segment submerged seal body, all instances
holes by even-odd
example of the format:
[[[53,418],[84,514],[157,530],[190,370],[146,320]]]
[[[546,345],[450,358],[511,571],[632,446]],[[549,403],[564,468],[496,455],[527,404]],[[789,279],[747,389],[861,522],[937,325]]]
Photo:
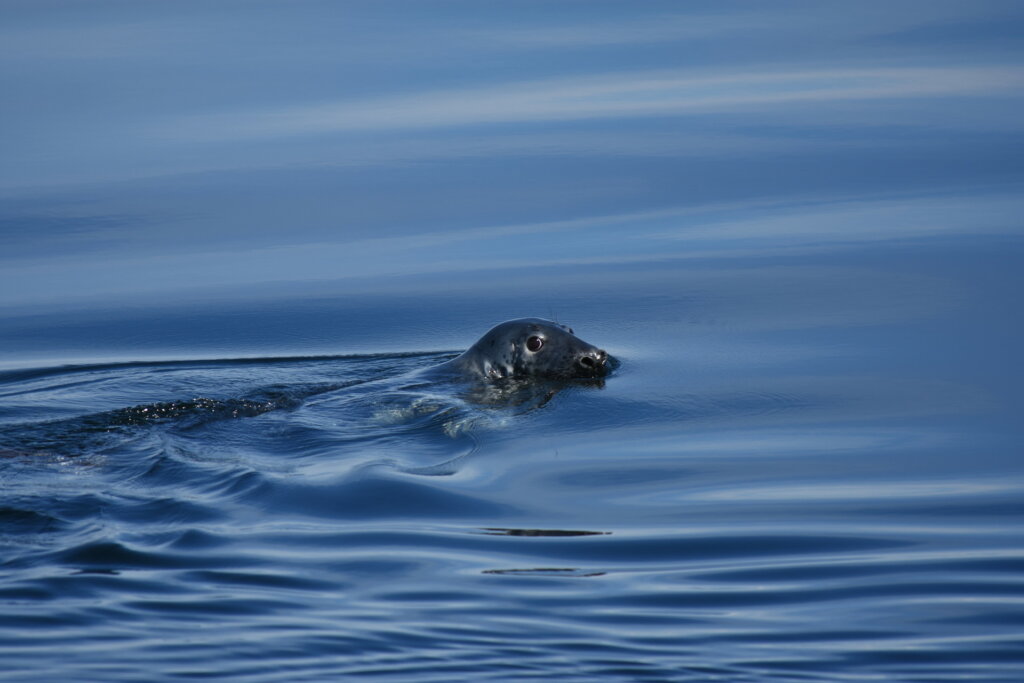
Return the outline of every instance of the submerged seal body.
[[[576,337],[572,329],[562,324],[538,318],[523,318],[504,322],[492,328],[463,354],[441,365],[436,369],[474,378],[494,380],[507,378],[516,379],[541,378],[559,379],[604,377],[609,370],[609,357],[606,352]]]

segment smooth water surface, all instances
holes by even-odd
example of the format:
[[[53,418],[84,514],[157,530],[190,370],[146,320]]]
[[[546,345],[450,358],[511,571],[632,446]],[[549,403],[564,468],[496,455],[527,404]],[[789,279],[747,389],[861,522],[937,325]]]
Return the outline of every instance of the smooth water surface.
[[[3,155],[0,180],[0,681],[248,681],[1019,681],[1024,670],[1024,476],[1020,347],[1024,248],[1023,9],[1013,2],[803,3],[353,2],[5,2],[0,7]],[[451,358],[498,321],[525,316],[556,318],[621,362],[605,381],[541,383],[512,392],[434,381],[419,371]]]

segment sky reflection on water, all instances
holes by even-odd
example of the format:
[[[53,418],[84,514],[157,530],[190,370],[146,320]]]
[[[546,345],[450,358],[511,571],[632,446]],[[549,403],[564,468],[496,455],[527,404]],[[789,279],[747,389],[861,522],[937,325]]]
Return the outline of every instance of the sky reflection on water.
[[[385,3],[266,3],[140,7],[120,2],[94,3],[87,14],[71,3],[9,3],[0,54],[13,67],[2,76],[8,103],[1,114],[9,161],[0,168],[1,306],[138,290],[156,292],[274,282],[452,272],[468,268],[608,262],[716,255],[715,251],[838,247],[862,241],[1019,233],[1024,61],[1008,27],[1024,25],[1024,13],[1016,3],[909,3],[836,9],[801,2],[765,9],[746,5],[652,3],[631,7],[602,3],[579,6],[524,3],[514,9],[454,2],[441,13]]]
[[[265,283],[461,273],[502,269],[630,264],[672,259],[693,260],[752,257],[766,259],[884,244],[945,238],[1016,236],[1021,232],[1019,218],[1024,212],[1022,193],[988,193],[963,196],[935,196],[828,202],[810,201],[796,205],[753,204],[692,208],[436,232],[421,232],[389,237],[347,238],[343,232],[331,240],[286,245],[230,247],[183,243],[160,250],[111,246],[132,242],[118,231],[135,230],[109,219],[110,228],[88,228],[101,220],[85,221],[84,234],[68,236],[44,255],[39,240],[2,272],[0,305],[53,303],[69,296],[131,294]],[[95,258],[83,262],[82,251],[93,251]]]

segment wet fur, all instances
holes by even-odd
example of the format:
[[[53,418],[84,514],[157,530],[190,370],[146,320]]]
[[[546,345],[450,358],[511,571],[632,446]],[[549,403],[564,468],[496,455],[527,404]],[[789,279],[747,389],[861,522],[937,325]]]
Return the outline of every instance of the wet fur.
[[[492,380],[538,378],[564,379],[578,377],[591,378],[604,376],[608,370],[608,356],[606,352],[576,337],[572,329],[562,324],[538,318],[524,318],[504,322],[494,327],[463,354],[437,368],[441,372],[455,373],[470,378]],[[539,351],[533,352],[527,348],[527,340],[536,336],[544,341]]]

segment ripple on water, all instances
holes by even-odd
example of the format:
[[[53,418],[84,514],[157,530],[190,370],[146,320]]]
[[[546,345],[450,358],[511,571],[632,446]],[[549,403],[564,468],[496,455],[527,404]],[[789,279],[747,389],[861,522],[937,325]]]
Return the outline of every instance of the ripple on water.
[[[955,441],[941,430],[869,429],[831,422],[837,401],[814,389],[692,392],[675,400],[568,389],[538,403],[502,408],[395,384],[370,385],[382,372],[409,369],[407,360],[357,360],[227,363],[103,368],[7,377],[3,387],[27,406],[69,392],[108,391],[117,398],[156,386],[190,391],[54,420],[27,420],[3,428],[5,448],[45,444],[50,455],[15,454],[0,461],[10,496],[0,508],[5,576],[0,587],[7,622],[0,624],[0,652],[10,677],[95,680],[202,677],[281,681],[363,678],[434,680],[828,680],[849,667],[865,678],[949,679],[986,665],[1016,668],[1024,557],[1008,546],[1013,530],[999,521],[1019,512],[1018,485],[995,477],[895,477],[885,469],[887,454],[928,453]],[[292,370],[305,378],[297,387],[280,386]],[[191,393],[222,381],[225,393]],[[325,390],[322,374],[333,372],[336,390]],[[59,647],[63,661],[40,657]]]

